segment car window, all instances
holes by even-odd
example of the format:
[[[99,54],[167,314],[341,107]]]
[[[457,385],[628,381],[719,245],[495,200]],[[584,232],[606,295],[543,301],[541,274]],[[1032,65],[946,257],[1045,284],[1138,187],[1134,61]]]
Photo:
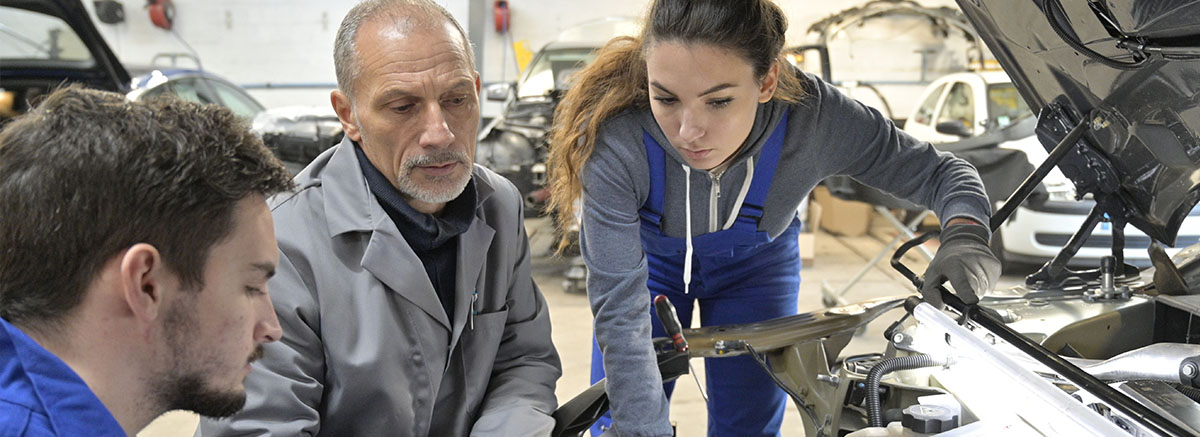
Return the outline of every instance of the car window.
[[[0,7],[0,62],[17,65],[23,61],[43,61],[58,62],[73,68],[88,68],[95,64],[88,49],[69,24],[57,17],[31,11],[9,7]],[[45,62],[39,64],[45,67]]]
[[[530,66],[518,86],[518,98],[546,96],[552,89],[564,90],[568,88],[571,77],[594,59],[593,49],[589,48],[549,50],[541,52]]]
[[[194,102],[209,104],[220,104],[219,100],[195,78],[182,78],[169,81],[170,91],[181,99]]]
[[[936,90],[929,94],[925,100],[918,109],[916,115],[912,121],[924,125],[931,125],[936,106],[946,85],[942,84],[936,88]]]
[[[974,131],[974,122],[975,118],[974,109],[974,105],[971,86],[963,82],[955,82],[947,94],[945,102],[937,119],[938,124],[946,122],[957,122],[961,123],[970,131]]]
[[[160,97],[161,96],[174,94],[171,89],[170,84],[164,82],[164,83],[144,91],[138,97],[139,100],[147,100]]]
[[[241,90],[229,84],[209,79],[208,83],[216,93],[222,102],[236,114],[241,117],[248,119],[253,119],[255,115],[265,110],[260,104]]]
[[[1022,118],[1033,115],[1031,111],[1013,84],[1009,83],[989,85],[987,91],[987,101],[989,117],[987,129],[1002,128]]]

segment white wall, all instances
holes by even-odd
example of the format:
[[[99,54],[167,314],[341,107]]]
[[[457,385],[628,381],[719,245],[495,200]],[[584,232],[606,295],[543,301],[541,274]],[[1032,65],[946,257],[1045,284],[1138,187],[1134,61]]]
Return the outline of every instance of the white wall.
[[[354,0],[176,0],[176,30],[200,55],[205,68],[243,85],[280,84],[325,85],[315,89],[251,89],[251,93],[269,107],[288,105],[328,105],[328,89],[335,81],[332,59],[332,46],[337,27]],[[510,0],[512,42],[524,41],[534,51],[574,26],[606,16],[640,17],[649,2],[642,0],[571,1],[551,0]],[[485,82],[512,80],[517,74],[507,40],[494,29],[491,0],[438,0],[467,27],[480,55],[479,66]],[[127,22],[115,25],[96,23],[112,47],[127,64],[148,64],[155,53],[187,51],[172,34],[152,26],[140,0],[124,0]],[[919,54],[895,50],[885,42],[898,39],[929,40],[930,36],[921,32],[922,22],[896,23],[892,25],[909,27],[882,32],[859,32],[842,41],[848,48],[853,40],[855,52],[834,45],[833,66],[848,66],[852,60],[872,59],[874,65],[919,65]],[[789,16],[788,44],[798,44],[812,39],[805,33],[810,24],[833,13],[863,3],[857,0],[777,0]],[[839,78],[872,78],[879,70],[869,68],[857,70],[841,69],[834,71]],[[894,80],[914,80],[916,70],[903,74],[892,73]],[[922,4],[954,6],[953,0],[924,0]]]
[[[250,89],[251,93],[268,107],[292,105],[329,105],[328,93],[336,84],[332,59],[333,43],[339,23],[356,1],[348,0],[176,0],[175,32],[197,52],[205,69],[215,72],[238,84],[325,85],[308,89]],[[172,33],[153,26],[143,8],[144,2],[136,0],[123,0],[127,17],[124,23],[113,25],[96,22],[97,27],[124,63],[148,65],[155,54],[188,51]],[[449,11],[466,22],[469,0],[437,0]],[[92,1],[83,1],[90,11],[93,7]],[[180,65],[193,66],[181,60]]]

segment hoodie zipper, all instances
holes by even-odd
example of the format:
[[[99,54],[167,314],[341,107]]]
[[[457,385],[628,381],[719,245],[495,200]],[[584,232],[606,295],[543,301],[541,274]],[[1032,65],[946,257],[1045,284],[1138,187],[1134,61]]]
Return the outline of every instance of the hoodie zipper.
[[[710,174],[710,178],[712,185],[709,207],[708,233],[717,232],[718,222],[718,209],[720,194],[720,180],[725,171],[722,171],[721,174],[715,175]]]

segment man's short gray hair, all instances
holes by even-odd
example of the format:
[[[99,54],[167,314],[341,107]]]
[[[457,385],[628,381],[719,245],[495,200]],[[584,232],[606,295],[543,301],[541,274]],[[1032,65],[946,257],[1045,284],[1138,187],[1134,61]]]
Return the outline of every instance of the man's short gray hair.
[[[474,54],[466,32],[457,20],[444,8],[431,0],[365,0],[353,7],[347,14],[340,25],[335,41],[334,55],[335,71],[339,90],[353,99],[352,91],[354,83],[361,71],[360,59],[357,52],[356,41],[359,30],[363,24],[372,19],[377,19],[384,15],[394,20],[411,20],[415,24],[429,24],[440,16],[453,25],[461,35],[469,66],[473,71],[475,67]]]

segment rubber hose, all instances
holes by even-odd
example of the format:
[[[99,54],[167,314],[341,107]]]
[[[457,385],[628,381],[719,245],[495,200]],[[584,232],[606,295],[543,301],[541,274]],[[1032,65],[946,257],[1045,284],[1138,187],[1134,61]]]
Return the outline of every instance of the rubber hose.
[[[868,422],[870,427],[883,427],[882,410],[879,393],[880,380],[887,374],[897,370],[905,370],[946,365],[945,358],[938,358],[924,354],[910,356],[889,358],[878,362],[869,372],[866,382],[866,395],[868,414]]]
[[[1200,403],[1200,389],[1198,389],[1183,385],[1175,385],[1174,388],[1182,394],[1194,401]]]

